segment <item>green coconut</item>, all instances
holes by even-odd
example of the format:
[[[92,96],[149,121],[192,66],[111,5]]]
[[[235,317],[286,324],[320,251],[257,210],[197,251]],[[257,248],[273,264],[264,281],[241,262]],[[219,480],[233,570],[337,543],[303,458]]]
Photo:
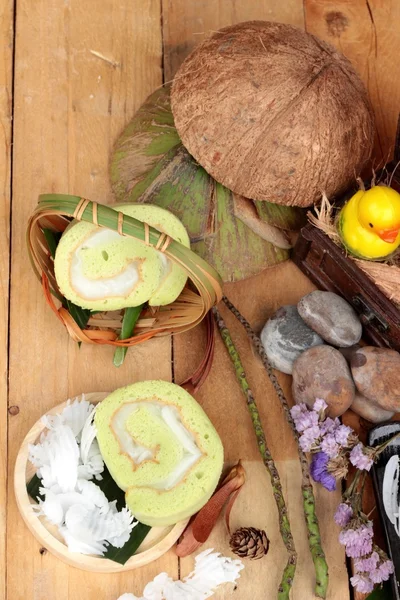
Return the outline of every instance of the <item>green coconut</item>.
[[[181,267],[173,263],[160,252],[128,236],[122,236],[115,232],[87,222],[73,222],[63,234],[57,247],[54,265],[56,279],[61,292],[68,300],[86,309],[106,311],[138,306],[146,302],[156,306],[171,303],[178,297],[186,283],[187,276]],[[190,245],[188,234],[180,221],[171,213],[157,206],[131,205],[124,205],[118,208],[123,213],[145,222],[169,235],[186,246]]]
[[[194,514],[207,502],[218,484],[223,465],[223,447],[217,432],[201,407],[184,389],[174,384],[162,381],[144,381],[116,390],[98,405],[95,416],[95,423],[100,450],[107,467],[118,486],[126,492],[126,504],[139,521],[151,526],[164,526],[173,524]]]
[[[220,274],[224,281],[236,281],[255,275],[267,267],[278,264],[288,258],[287,244],[282,248],[276,246],[280,235],[271,237],[274,243],[260,237],[235,214],[235,194],[215,181],[193,158],[183,146],[175,128],[170,106],[169,87],[165,86],[153,93],[138,111],[117,142],[111,164],[111,180],[114,193],[118,202],[134,202],[154,204],[170,210],[183,222],[190,236],[191,248],[213,266]],[[298,229],[303,222],[303,213],[296,209],[271,204],[270,214],[263,219],[274,227],[277,222],[282,229]]]

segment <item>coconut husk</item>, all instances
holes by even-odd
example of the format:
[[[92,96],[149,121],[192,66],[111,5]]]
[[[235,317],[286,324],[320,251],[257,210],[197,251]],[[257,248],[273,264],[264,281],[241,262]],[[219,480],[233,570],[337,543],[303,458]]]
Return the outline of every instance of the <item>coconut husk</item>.
[[[289,249],[293,246],[288,235],[285,231],[271,225],[267,222],[261,220],[258,215],[256,208],[251,200],[249,200],[241,196],[234,194],[233,197],[233,209],[234,215],[257,234],[258,236],[267,241],[273,243],[277,248]]]
[[[308,218],[310,223],[322,231],[337,245],[341,247],[346,251],[349,260],[354,261],[357,265],[374,283],[388,298],[397,304],[400,304],[400,266],[396,257],[391,257],[386,262],[370,261],[356,258],[347,253],[346,249],[343,245],[336,226],[336,219],[334,206],[329,201],[324,193],[319,209],[315,208],[316,215],[308,211]]]
[[[234,282],[256,275],[268,267],[276,265],[290,258],[287,248],[275,245],[272,236],[274,227],[291,230],[301,228],[303,216],[301,209],[266,203],[267,212],[261,221],[254,212],[250,223],[236,217],[234,205],[234,194],[228,189],[215,181],[193,158],[182,145],[175,127],[170,105],[170,86],[163,86],[154,92],[140,108],[117,141],[111,161],[111,182],[114,194],[118,203],[130,203],[134,202],[154,204],[167,209],[178,217],[185,226],[190,236],[192,250],[214,267],[225,281]],[[268,230],[270,235],[259,236],[259,232]],[[282,239],[277,230],[275,235]]]
[[[75,196],[56,194],[45,194],[40,196],[38,205],[28,223],[27,234],[27,245],[33,269],[41,282],[45,298],[50,307],[75,341],[93,344],[130,347],[156,336],[162,336],[189,330],[201,322],[211,309],[222,297],[221,279],[216,271],[199,256],[172,238],[145,223],[128,216],[113,208]],[[66,307],[54,274],[54,264],[51,250],[48,245],[44,232],[47,228],[54,232],[63,232],[72,219],[81,220],[116,231],[125,236],[130,236],[156,249],[185,270],[190,281],[176,301],[166,306],[156,307],[149,307],[143,311],[136,326],[132,337],[122,340],[118,339],[123,316],[117,312],[95,314],[90,318],[86,327],[81,329]]]
[[[224,28],[199,44],[180,66],[172,85],[171,102],[176,128],[184,146],[212,177],[239,195],[256,200],[292,206],[309,206],[318,201],[322,190],[332,197],[344,191],[361,171],[372,152],[374,136],[374,118],[365,87],[348,59],[332,46],[310,34],[290,25],[276,22],[249,21]]]

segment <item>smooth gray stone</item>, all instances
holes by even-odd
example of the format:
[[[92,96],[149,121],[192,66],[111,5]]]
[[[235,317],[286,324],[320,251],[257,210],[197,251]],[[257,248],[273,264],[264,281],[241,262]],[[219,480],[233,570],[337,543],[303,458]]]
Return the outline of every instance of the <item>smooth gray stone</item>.
[[[317,290],[303,297],[298,304],[297,308],[300,315],[307,325],[328,343],[340,347],[348,347],[356,344],[360,341],[362,333],[362,325],[355,311],[343,298],[336,294],[331,292],[326,292]]]
[[[294,361],[307,349],[324,343],[320,336],[307,326],[298,313],[296,306],[287,305],[282,307],[267,321],[261,333],[261,340],[271,365],[276,369],[287,374],[291,374]]]

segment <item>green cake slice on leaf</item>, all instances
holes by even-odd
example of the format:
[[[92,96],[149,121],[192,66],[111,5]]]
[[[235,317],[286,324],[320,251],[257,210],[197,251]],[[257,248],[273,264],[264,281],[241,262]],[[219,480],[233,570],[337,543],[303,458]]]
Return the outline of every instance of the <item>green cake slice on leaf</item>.
[[[153,306],[170,304],[179,296],[187,281],[187,275],[183,269],[166,257],[163,253],[128,236],[122,236],[118,232],[99,227],[91,223],[73,221],[64,232],[56,249],[54,267],[57,283],[63,295],[74,304],[86,309],[101,311],[119,310],[128,307],[140,306],[146,302]],[[183,224],[170,212],[157,206],[134,204],[115,207],[121,212],[148,224],[190,248],[189,237]]]
[[[116,390],[100,403],[96,411],[95,422],[100,450],[107,467],[118,486],[126,492],[126,504],[139,521],[150,526],[167,526],[187,518],[199,511],[209,499],[217,486],[223,468],[223,447],[217,432],[201,407],[188,392],[174,384],[162,381],[144,381]]]

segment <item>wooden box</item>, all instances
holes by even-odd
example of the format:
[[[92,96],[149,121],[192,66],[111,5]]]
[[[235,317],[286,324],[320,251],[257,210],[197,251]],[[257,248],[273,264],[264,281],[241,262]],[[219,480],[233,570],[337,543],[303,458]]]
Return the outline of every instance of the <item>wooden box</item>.
[[[296,264],[316,285],[320,289],[334,292],[345,298],[353,307],[359,315],[363,325],[363,338],[372,345],[389,347],[400,352],[400,306],[392,302],[358,266],[355,261],[348,257],[343,249],[338,247],[325,233],[310,224],[302,228],[291,258]],[[389,177],[394,170],[391,186],[400,192],[400,166],[398,165],[399,143],[397,143],[395,160],[386,167],[385,172],[377,175],[378,181],[380,176]],[[342,198],[339,204],[347,199],[355,191],[352,190]],[[370,182],[366,182],[366,187],[370,187]]]
[[[345,252],[332,241],[321,231],[312,225],[307,225],[301,231],[292,255],[292,259],[296,264],[316,285],[320,289],[334,292],[346,299],[358,313],[363,326],[363,339],[375,346],[385,346],[400,351],[400,307],[391,302],[387,296],[358,268],[356,263],[347,256]]]

